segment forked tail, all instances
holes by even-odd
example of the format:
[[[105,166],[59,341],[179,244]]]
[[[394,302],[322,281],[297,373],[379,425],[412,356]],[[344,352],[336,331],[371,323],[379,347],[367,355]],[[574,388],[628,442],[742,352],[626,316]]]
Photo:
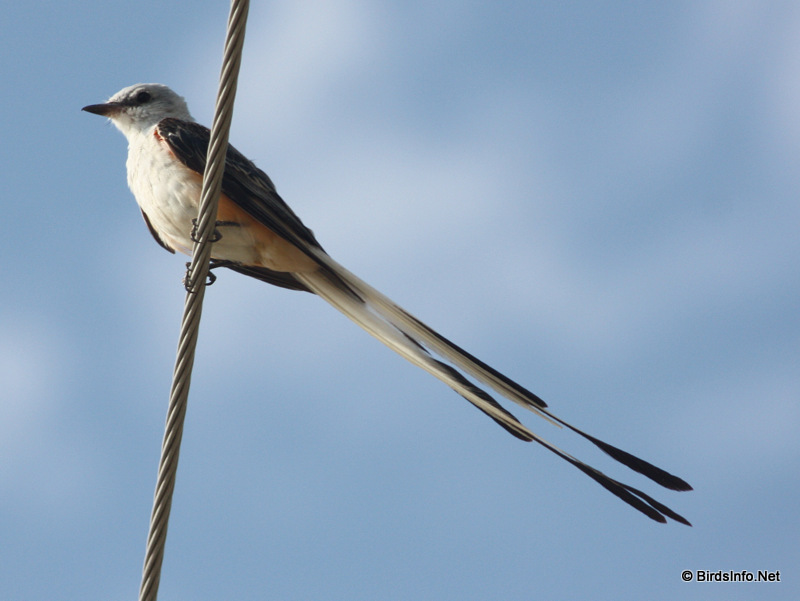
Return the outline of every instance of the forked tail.
[[[633,455],[591,436],[554,415],[540,398],[442,336],[340,265],[321,251],[318,258],[322,268],[312,273],[293,273],[294,277],[370,334],[400,355],[445,383],[513,435],[524,441],[534,441],[573,465],[624,501],[654,520],[664,522],[669,518],[690,526],[686,519],[637,489],[617,481],[577,459],[530,431],[488,393],[465,377],[458,368],[507,398],[536,413],[551,423],[564,426],[583,437],[618,461],[667,488],[680,491],[692,490],[691,486],[683,480]],[[445,363],[431,355],[431,351],[450,363]]]

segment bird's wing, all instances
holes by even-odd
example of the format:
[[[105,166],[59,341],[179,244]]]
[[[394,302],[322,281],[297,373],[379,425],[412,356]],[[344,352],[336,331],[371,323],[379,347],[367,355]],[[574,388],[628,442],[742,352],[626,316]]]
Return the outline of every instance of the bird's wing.
[[[230,144],[226,156],[226,161],[222,183],[222,192],[229,197],[242,209],[271,230],[301,249],[309,248],[322,249],[312,231],[304,225],[299,218],[278,194],[272,181],[264,172]],[[167,143],[178,160],[192,170],[202,175],[205,168],[210,131],[198,123],[171,118],[165,118],[157,124],[157,132]]]
[[[303,251],[316,260],[317,255],[314,250],[323,251],[313,234],[278,194],[271,179],[251,161],[229,144],[227,151],[222,183],[222,192],[255,219]],[[173,155],[184,165],[202,176],[205,169],[210,133],[209,129],[197,123],[173,118],[165,118],[157,124],[156,131],[159,137],[166,142]],[[272,270],[263,266],[228,264],[230,269],[280,287],[294,290],[309,291],[307,287],[295,279],[291,273]],[[169,250],[153,230],[148,220],[148,225],[159,243]]]

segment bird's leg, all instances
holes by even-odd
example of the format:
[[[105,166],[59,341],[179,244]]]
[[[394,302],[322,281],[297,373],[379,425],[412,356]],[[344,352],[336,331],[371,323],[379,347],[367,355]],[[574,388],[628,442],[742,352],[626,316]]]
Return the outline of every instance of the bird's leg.
[[[215,221],[215,228],[209,241],[213,243],[219,241],[222,237],[222,233],[216,228],[227,226],[234,226],[239,227],[242,225],[237,222],[233,221]],[[198,221],[195,217],[192,221],[192,229],[190,235],[193,242],[198,242]]]
[[[209,270],[207,276],[206,286],[210,286],[216,281],[217,277],[211,270],[221,267],[228,267],[239,264],[235,261],[211,258],[209,265]],[[191,262],[186,262],[186,273],[184,277],[183,282],[185,288],[189,293],[192,289]]]

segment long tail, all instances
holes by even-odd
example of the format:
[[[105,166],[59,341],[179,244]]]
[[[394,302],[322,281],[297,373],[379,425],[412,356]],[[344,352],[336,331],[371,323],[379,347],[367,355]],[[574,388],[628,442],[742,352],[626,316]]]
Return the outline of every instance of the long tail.
[[[669,518],[690,526],[686,519],[637,489],[617,481],[573,457],[529,430],[489,394],[466,378],[454,366],[506,397],[553,423],[562,425],[588,440],[618,461],[665,487],[677,491],[685,491],[693,489],[687,482],[641,459],[588,434],[552,414],[543,400],[442,336],[320,251],[318,258],[322,268],[312,273],[297,273],[291,274],[306,287],[324,299],[363,329],[400,355],[445,383],[513,435],[524,441],[534,441],[573,465],[624,501],[655,521],[664,522]],[[452,366],[433,357],[429,350],[450,362]]]

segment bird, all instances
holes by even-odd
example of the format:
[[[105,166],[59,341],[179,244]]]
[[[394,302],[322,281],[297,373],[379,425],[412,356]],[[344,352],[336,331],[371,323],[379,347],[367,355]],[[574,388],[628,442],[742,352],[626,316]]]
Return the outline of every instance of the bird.
[[[437,332],[331,258],[320,243],[278,193],[270,177],[230,144],[227,149],[210,266],[226,268],[288,290],[309,292],[320,297],[389,348],[443,382],[519,440],[537,443],[581,471],[613,494],[654,521],[665,523],[668,518],[691,527],[690,521],[643,492],[614,479],[545,440],[522,423],[493,397],[486,389],[539,415],[550,423],[569,430],[588,441],[619,462],[664,487],[676,491],[693,490],[686,481],[642,459],[593,436],[555,415],[542,399]],[[185,99],[165,85],[152,83],[127,86],[102,103],[85,106],[81,110],[108,118],[128,141],[127,180],[149,231],[160,246],[170,252],[191,255],[210,131],[191,117]]]

